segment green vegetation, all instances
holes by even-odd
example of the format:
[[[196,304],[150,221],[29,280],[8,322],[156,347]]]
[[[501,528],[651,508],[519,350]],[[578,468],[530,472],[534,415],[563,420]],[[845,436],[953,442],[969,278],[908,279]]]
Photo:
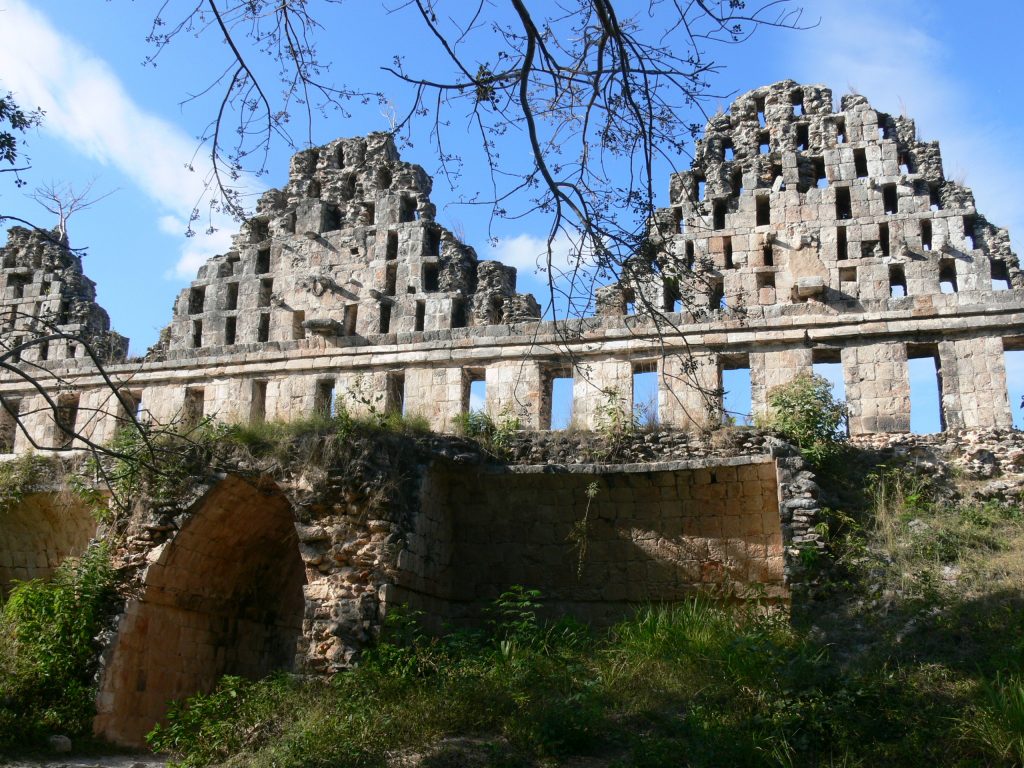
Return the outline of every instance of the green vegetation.
[[[48,581],[36,580],[18,583],[0,609],[0,750],[38,746],[53,732],[74,736],[90,733],[94,708],[95,688],[93,680],[98,654],[94,638],[108,615],[113,592],[114,577],[106,546],[98,545],[90,548],[80,560],[67,560]]]
[[[965,501],[949,478],[907,465],[873,466],[869,456],[850,450],[822,481],[837,489],[842,509],[829,509],[819,529],[829,540],[836,562],[821,578],[817,596],[787,612],[754,603],[732,606],[701,597],[676,606],[649,606],[606,632],[591,631],[571,622],[545,623],[537,618],[538,593],[521,589],[508,593],[493,607],[482,629],[429,637],[408,615],[391,616],[384,639],[356,670],[326,682],[302,682],[282,675],[255,683],[227,677],[215,692],[176,706],[167,725],[153,732],[152,745],[176,753],[182,765],[317,766],[382,766],[397,754],[420,754],[423,766],[471,764],[502,766],[555,765],[590,755],[615,768],[698,766],[1022,765],[1024,757],[1024,515],[1018,503]]]
[[[499,458],[503,458],[507,455],[516,434],[521,429],[521,421],[508,409],[502,412],[497,421],[483,411],[471,411],[459,414],[454,420],[455,434],[474,440],[487,452]]]
[[[42,478],[44,470],[49,463],[46,459],[30,453],[19,456],[11,460],[0,462],[0,515],[7,511],[21,502],[27,492]]]
[[[843,427],[846,417],[846,406],[834,400],[829,380],[814,374],[803,373],[790,382],[770,389],[767,397],[769,409],[766,415],[758,419],[757,426],[777,431],[796,444],[806,459],[817,466],[835,454],[845,434]]]

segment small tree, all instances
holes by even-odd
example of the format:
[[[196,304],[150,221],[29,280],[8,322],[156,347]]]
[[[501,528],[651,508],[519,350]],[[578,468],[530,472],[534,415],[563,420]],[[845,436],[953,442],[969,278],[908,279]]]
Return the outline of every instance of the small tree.
[[[810,373],[803,373],[790,382],[773,388],[768,393],[768,412],[758,419],[758,426],[777,431],[797,445],[806,459],[815,464],[819,464],[837,451],[839,442],[845,437],[846,405],[835,400],[830,383],[826,378]]]

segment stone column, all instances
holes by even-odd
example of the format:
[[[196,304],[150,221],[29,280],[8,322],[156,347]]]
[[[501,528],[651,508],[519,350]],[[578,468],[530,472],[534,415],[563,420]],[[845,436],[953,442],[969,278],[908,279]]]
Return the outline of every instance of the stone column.
[[[628,420],[632,418],[632,365],[628,360],[583,361],[574,377],[573,390],[573,424],[582,429],[612,428],[616,419],[620,418]]]
[[[906,345],[902,343],[881,343],[844,348],[842,353],[849,417],[850,432],[855,435],[875,432],[888,433],[904,433],[910,431],[910,400]]]
[[[717,426],[721,420],[717,355],[707,353],[697,354],[681,353],[667,356],[660,364],[658,404],[660,422],[665,426],[675,427],[694,432]]]
[[[760,352],[752,352],[749,356],[751,387],[751,415],[756,417],[765,413],[768,407],[768,393],[772,388],[790,382],[800,374],[812,371],[812,350],[808,348],[785,349]]]
[[[450,368],[406,368],[405,373],[405,407],[407,415],[419,415],[427,418],[433,430],[448,432],[452,431],[454,419],[462,412],[463,390],[463,374],[461,366]]]
[[[1007,390],[1006,374],[1002,338],[959,339],[941,342],[938,346],[942,387],[942,407],[947,427],[954,429],[1008,428],[1012,426],[1012,415]]]
[[[541,367],[539,363],[525,359],[505,361],[489,366],[486,370],[487,404],[487,414],[498,422],[507,418],[518,418],[523,429],[540,429],[540,410],[542,390]]]

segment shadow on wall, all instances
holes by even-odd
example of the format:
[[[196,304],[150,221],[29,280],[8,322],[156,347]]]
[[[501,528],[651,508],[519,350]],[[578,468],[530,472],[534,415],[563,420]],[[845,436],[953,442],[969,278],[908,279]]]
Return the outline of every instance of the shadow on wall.
[[[649,601],[678,601],[698,590],[721,589],[740,595],[753,588],[770,598],[784,599],[789,595],[783,579],[783,549],[776,469],[773,461],[726,466],[641,472],[476,474],[435,468],[424,487],[421,512],[400,562],[396,596],[435,617],[457,620],[477,618],[480,608],[514,584],[540,589],[551,612],[571,614],[582,620],[602,624],[616,620],[631,608]]]
[[[128,602],[101,683],[95,732],[119,744],[142,745],[146,733],[163,717],[168,701],[211,689],[220,675],[231,674],[255,678],[293,666],[303,618],[305,573],[299,554],[291,507],[277,486],[257,487],[230,476],[198,502],[181,531],[163,547],[146,572],[141,597]]]
[[[12,580],[26,580],[49,577],[65,557],[76,557],[84,553],[89,541],[96,534],[97,524],[86,505],[72,494],[36,493],[27,496],[2,514],[0,525],[0,599],[10,592]]]

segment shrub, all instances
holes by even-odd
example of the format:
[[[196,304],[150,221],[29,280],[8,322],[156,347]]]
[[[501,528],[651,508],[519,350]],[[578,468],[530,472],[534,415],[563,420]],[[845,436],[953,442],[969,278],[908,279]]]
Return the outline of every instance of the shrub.
[[[106,545],[91,546],[80,560],[67,559],[48,581],[38,580],[17,583],[0,612],[0,749],[38,744],[48,733],[81,734],[89,732],[94,711],[95,692],[93,678],[97,657],[94,639],[107,615],[113,593],[114,576]]]
[[[830,382],[823,377],[813,374],[801,374],[790,382],[773,388],[768,393],[768,413],[757,421],[759,426],[777,431],[797,445],[806,459],[815,464],[820,464],[835,453],[845,434],[844,426],[847,415],[846,404],[836,402],[833,396]]]

